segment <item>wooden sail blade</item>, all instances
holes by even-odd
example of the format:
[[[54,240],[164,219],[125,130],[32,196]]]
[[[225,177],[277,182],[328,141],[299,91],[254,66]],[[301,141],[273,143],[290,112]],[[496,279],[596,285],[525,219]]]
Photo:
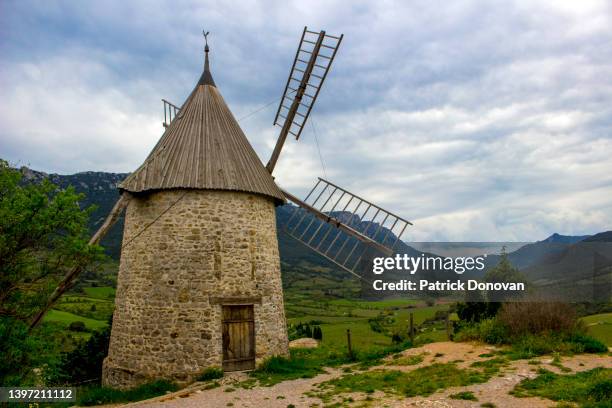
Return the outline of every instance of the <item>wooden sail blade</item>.
[[[355,275],[367,251],[374,251],[384,256],[392,256],[397,245],[410,222],[320,177],[317,183],[303,201],[290,193],[283,191],[287,199],[297,205],[284,228],[288,234],[313,250],[347,271]]]
[[[344,35],[332,36],[323,31],[317,32],[308,30],[305,26],[275,118],[274,124],[282,128],[272,155],[266,167],[272,172],[280,155],[280,153],[288,135],[292,134],[298,140],[316,100]]]
[[[167,128],[170,124],[176,117],[180,111],[179,107],[164,99],[162,99],[164,111],[164,117],[163,128]]]

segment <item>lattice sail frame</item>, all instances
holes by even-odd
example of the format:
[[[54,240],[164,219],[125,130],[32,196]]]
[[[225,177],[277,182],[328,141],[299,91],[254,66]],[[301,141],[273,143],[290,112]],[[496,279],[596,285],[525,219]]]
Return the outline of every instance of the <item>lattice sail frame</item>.
[[[180,108],[172,103],[162,98],[164,113],[164,121],[162,124],[164,128],[167,128],[170,124],[176,117],[180,111]]]
[[[329,71],[344,35],[332,36],[323,31],[317,32],[308,30],[305,26],[294,60],[273,124],[283,128],[288,120],[290,121],[287,131],[298,140],[300,136],[307,119],[317,98],[323,83]]]
[[[360,263],[370,248],[387,256],[391,256],[407,227],[412,223],[349,191],[327,180],[320,178],[303,201],[284,191],[288,199],[298,205],[286,224],[285,229],[288,234],[346,271],[360,277],[358,270]]]

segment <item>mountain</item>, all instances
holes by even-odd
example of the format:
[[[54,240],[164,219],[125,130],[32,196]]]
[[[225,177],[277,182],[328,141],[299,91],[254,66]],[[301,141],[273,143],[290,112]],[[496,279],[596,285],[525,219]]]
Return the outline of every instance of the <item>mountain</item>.
[[[284,286],[311,289],[315,281],[317,289],[323,291],[328,295],[346,296],[346,292],[341,288],[348,288],[354,296],[360,285],[363,293],[367,281],[360,281],[325,258],[302,244],[288,234],[289,220],[296,211],[305,211],[298,207],[288,204],[276,208],[278,237]],[[591,236],[569,236],[554,234],[544,240],[525,245],[508,254],[510,262],[519,269],[524,270],[530,279],[545,281],[554,279],[554,269],[571,277],[572,272],[563,265],[572,265],[570,259],[573,253],[568,249],[580,243],[593,242],[612,242],[612,230]],[[93,233],[102,223],[119,196],[117,186],[128,174],[123,173],[85,172],[68,175],[48,174],[23,167],[21,171],[26,181],[36,181],[46,178],[63,188],[73,185],[76,191],[86,196],[81,203],[82,207],[95,206],[90,219],[90,229]],[[109,232],[102,242],[107,253],[115,260],[119,260],[123,226],[123,216]],[[333,216],[345,222],[350,219],[350,225],[357,230],[364,231],[372,238],[380,224],[365,222],[349,213],[335,212]],[[395,252],[417,258],[423,253],[430,258],[439,256],[418,250],[399,240]],[[433,270],[428,272],[426,277],[431,280],[457,279],[457,275],[450,271],[439,271]],[[414,279],[424,277],[416,275],[409,276],[403,271],[387,271],[385,280],[392,281],[405,278]],[[582,247],[573,252],[583,261],[593,254]],[[499,255],[489,255],[486,262],[487,269],[496,265],[499,261]],[[382,226],[378,239],[386,236],[389,241],[396,237]],[[476,274],[464,274],[462,278],[481,278],[484,272]],[[331,240],[336,236],[332,233],[326,239]]]
[[[525,245],[512,252],[508,253],[508,257],[513,266],[519,269],[525,269],[553,258],[567,249],[570,245],[589,239],[590,235],[572,236],[555,233],[546,239]],[[488,269],[494,266],[499,262],[500,255],[489,255],[486,264]]]
[[[572,236],[561,235],[557,233],[555,233],[550,236],[542,241],[538,242],[550,243],[554,243],[573,244],[577,242],[582,241],[590,237],[590,235]]]
[[[602,239],[590,241],[586,240],[567,245],[564,249],[537,262],[522,271],[538,289],[539,296],[566,301],[583,302],[603,301],[608,302],[612,299],[612,241],[606,241]],[[607,233],[601,233],[602,238],[610,235]]]
[[[605,231],[607,232],[602,232],[591,236],[583,240],[583,242],[612,242],[612,231]]]

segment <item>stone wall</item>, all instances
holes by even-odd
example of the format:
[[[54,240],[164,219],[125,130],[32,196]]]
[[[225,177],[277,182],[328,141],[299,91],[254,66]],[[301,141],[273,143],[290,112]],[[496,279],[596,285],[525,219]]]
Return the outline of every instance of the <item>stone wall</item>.
[[[152,379],[163,378],[186,383],[207,367],[222,365],[221,303],[224,299],[241,298],[261,299],[254,304],[255,320],[255,342],[257,362],[269,356],[289,353],[284,311],[274,205],[272,201],[261,196],[239,192],[199,190],[169,190],[133,198],[127,209],[109,354],[104,363],[103,384],[123,389]]]

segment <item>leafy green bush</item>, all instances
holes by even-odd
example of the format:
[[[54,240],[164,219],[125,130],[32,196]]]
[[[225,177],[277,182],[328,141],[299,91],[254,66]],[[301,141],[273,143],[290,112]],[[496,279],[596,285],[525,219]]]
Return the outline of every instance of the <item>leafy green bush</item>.
[[[314,327],[313,332],[313,338],[317,340],[322,340],[323,338],[322,330],[320,326],[319,327],[318,325]]]
[[[565,354],[580,353],[584,352],[589,353],[606,352],[607,348],[604,344],[589,336],[581,334],[543,333],[537,335],[527,334],[510,339],[511,347],[510,357],[514,359],[530,358],[546,354],[557,353]]]
[[[322,339],[322,333],[321,329],[319,325],[322,322],[313,320],[312,321],[305,323],[300,322],[296,325],[289,325],[288,332],[289,340],[295,340],[301,338],[312,338],[320,340]]]
[[[477,323],[482,320],[491,318],[495,316],[499,309],[501,303],[486,302],[483,297],[482,299],[472,302],[458,303],[456,307],[458,316],[461,321],[467,323]]]
[[[46,365],[55,366],[57,357],[52,351],[57,347],[50,329],[45,324],[29,334],[27,324],[20,320],[10,317],[0,316],[0,385],[4,386],[23,385],[34,385],[38,380],[32,371],[32,367],[41,367]]]
[[[592,353],[602,353],[608,351],[608,347],[600,341],[590,336],[580,333],[575,333],[570,336],[569,341],[576,345],[580,345],[583,349],[579,352]]]
[[[48,375],[47,380],[50,384],[58,385],[63,384],[79,384],[85,382],[92,382],[96,384],[100,384],[100,380],[103,361],[108,353],[112,322],[112,317],[108,325],[102,330],[94,332],[88,340],[77,345],[75,349],[66,353],[62,353],[59,363],[53,372]]]
[[[493,318],[485,319],[477,323],[471,323],[460,327],[459,331],[455,336],[455,341],[469,341],[473,340],[480,341],[491,344],[502,344],[506,342],[509,334],[505,326],[500,323],[497,319]]]
[[[218,379],[223,377],[224,373],[222,369],[218,367],[210,367],[206,369],[200,374],[200,375],[196,377],[196,380],[201,381],[207,381],[215,379]]]
[[[85,332],[86,330],[86,326],[84,322],[80,321],[74,321],[69,324],[68,328],[70,331],[79,332]]]
[[[114,403],[138,401],[162,395],[168,392],[176,391],[178,388],[174,383],[164,380],[159,380],[154,382],[141,385],[133,389],[124,391],[106,387],[90,387],[81,389],[77,396],[77,405],[88,406]]]

